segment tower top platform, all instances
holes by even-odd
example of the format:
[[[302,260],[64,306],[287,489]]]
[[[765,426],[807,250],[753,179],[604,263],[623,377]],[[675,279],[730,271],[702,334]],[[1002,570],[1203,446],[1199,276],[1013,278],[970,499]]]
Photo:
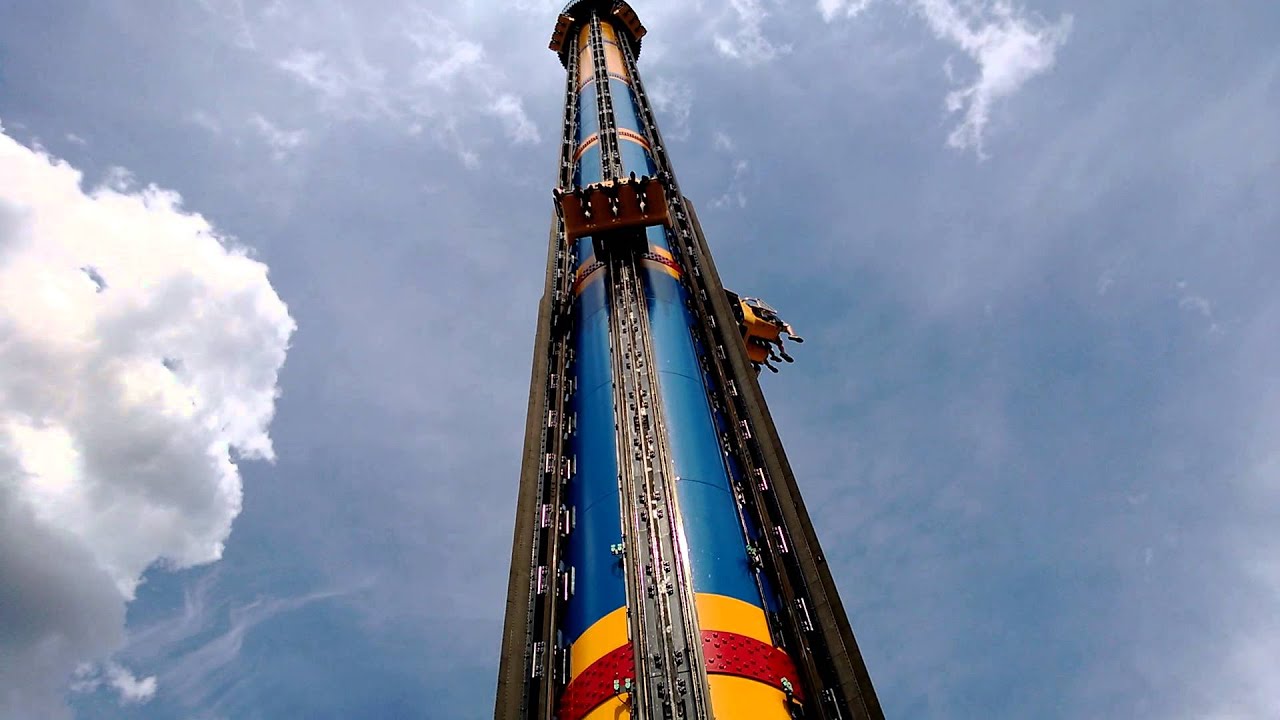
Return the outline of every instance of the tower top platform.
[[[560,57],[562,64],[567,65],[567,54],[570,43],[566,42],[570,29],[578,23],[587,19],[593,9],[603,17],[612,17],[616,19],[618,29],[632,42],[634,54],[638,57],[640,51],[641,39],[647,31],[641,23],[637,15],[626,0],[571,0],[564,8],[558,18],[548,47]]]

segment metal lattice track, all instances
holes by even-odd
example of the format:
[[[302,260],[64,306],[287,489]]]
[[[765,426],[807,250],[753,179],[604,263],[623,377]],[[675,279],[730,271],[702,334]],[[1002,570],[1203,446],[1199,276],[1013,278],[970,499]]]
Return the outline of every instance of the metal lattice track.
[[[550,303],[549,373],[545,379],[543,417],[539,460],[541,467],[534,512],[529,601],[526,623],[525,669],[529,688],[521,715],[530,718],[553,718],[557,691],[564,681],[561,661],[567,651],[556,644],[560,600],[557,570],[561,555],[560,540],[566,528],[562,527],[561,496],[569,461],[564,454],[566,435],[565,410],[568,401],[567,372],[571,357],[565,342],[571,298],[572,258],[566,247],[563,223],[557,215],[555,238],[555,265]],[[574,147],[572,138],[576,137],[577,109],[576,96],[577,62],[573,56],[566,79],[566,98],[559,181],[564,185],[571,184]]]
[[[821,635],[812,632],[813,624],[807,609],[807,583],[790,550],[793,544],[776,499],[769,490],[769,471],[736,387],[731,385],[725,363],[725,340],[721,329],[708,320],[715,317],[699,263],[700,253],[695,245],[689,216],[663,144],[661,136],[629,45],[624,41],[621,46],[649,138],[656,167],[669,184],[672,215],[679,240],[678,252],[685,260],[693,290],[691,294],[712,376],[722,396],[729,399],[725,407],[733,432],[732,448],[746,474],[744,493],[765,542],[762,564],[782,595],[786,620],[783,624],[781,641],[803,672],[814,697],[827,697],[832,701],[818,710],[821,717],[838,718],[846,716],[836,694],[823,692],[839,685],[831,674],[830,662],[822,663],[818,657],[830,658]]]
[[[709,717],[709,701],[701,657],[701,643],[691,597],[687,594],[688,572],[678,548],[678,520],[673,501],[672,474],[656,377],[651,363],[652,353],[647,314],[634,255],[620,251],[611,258],[613,365],[617,381],[616,408],[626,411],[619,419],[619,445],[622,497],[632,537],[624,544],[632,579],[633,634],[641,694],[648,701],[635,707],[638,717],[649,717],[648,710],[662,713],[651,717],[699,719]]]
[[[610,85],[604,53],[604,46],[600,18],[596,12],[592,10],[591,21],[590,40],[596,84],[597,107],[600,118],[600,139],[601,137],[603,179],[608,180],[620,177],[622,173],[621,159],[616,129],[616,122],[611,97]]]

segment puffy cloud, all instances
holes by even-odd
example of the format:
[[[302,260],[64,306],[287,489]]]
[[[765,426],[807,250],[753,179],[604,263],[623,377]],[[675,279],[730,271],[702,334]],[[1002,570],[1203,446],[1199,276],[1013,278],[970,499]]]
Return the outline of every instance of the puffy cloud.
[[[49,718],[66,713],[60,698],[77,666],[106,659],[122,644],[125,609],[144,571],[155,562],[181,568],[217,560],[241,504],[241,482],[234,458],[272,458],[267,429],[274,410],[277,377],[295,324],[268,280],[266,266],[219,236],[203,217],[182,210],[177,194],[154,187],[131,192],[118,172],[111,184],[85,192],[79,171],[0,132],[0,578],[0,717]],[[121,667],[107,663],[95,672],[128,700],[141,701],[154,692],[154,680],[136,680]]]
[[[947,144],[958,149],[971,149],[983,156],[983,134],[989,122],[991,108],[994,103],[1015,93],[1026,81],[1050,69],[1054,64],[1057,50],[1065,43],[1072,26],[1072,16],[1065,15],[1052,25],[1007,0],[965,6],[963,10],[952,0],[915,0],[915,8],[938,38],[955,44],[978,65],[978,74],[971,84],[949,93],[945,99],[948,112],[963,112],[963,121],[949,135]]]

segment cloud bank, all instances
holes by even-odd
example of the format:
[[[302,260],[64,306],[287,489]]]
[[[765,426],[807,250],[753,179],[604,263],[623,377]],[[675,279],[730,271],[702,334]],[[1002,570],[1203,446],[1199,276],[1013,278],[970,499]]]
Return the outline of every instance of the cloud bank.
[[[178,569],[217,560],[242,502],[236,459],[272,459],[268,429],[277,395],[276,382],[295,323],[268,280],[266,266],[218,235],[203,217],[183,210],[177,194],[154,187],[131,191],[119,172],[111,184],[85,192],[79,171],[0,132],[0,578],[0,716],[17,720],[66,716],[62,697],[74,672],[79,687],[114,686],[124,702],[143,702],[156,692],[154,678],[138,679],[109,657],[123,643],[125,610],[145,569],[158,562]]]

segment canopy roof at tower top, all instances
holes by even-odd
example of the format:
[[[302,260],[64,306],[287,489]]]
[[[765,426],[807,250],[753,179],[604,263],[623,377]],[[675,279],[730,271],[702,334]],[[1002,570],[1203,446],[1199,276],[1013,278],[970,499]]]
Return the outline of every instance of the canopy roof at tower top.
[[[613,16],[617,21],[616,26],[625,33],[633,43],[635,53],[638,57],[640,49],[640,40],[647,32],[635,12],[625,0],[571,0],[564,8],[557,21],[549,47],[559,55],[563,64],[567,64],[567,45],[565,41],[571,28],[578,22],[589,17],[589,11],[595,9],[603,16]]]

